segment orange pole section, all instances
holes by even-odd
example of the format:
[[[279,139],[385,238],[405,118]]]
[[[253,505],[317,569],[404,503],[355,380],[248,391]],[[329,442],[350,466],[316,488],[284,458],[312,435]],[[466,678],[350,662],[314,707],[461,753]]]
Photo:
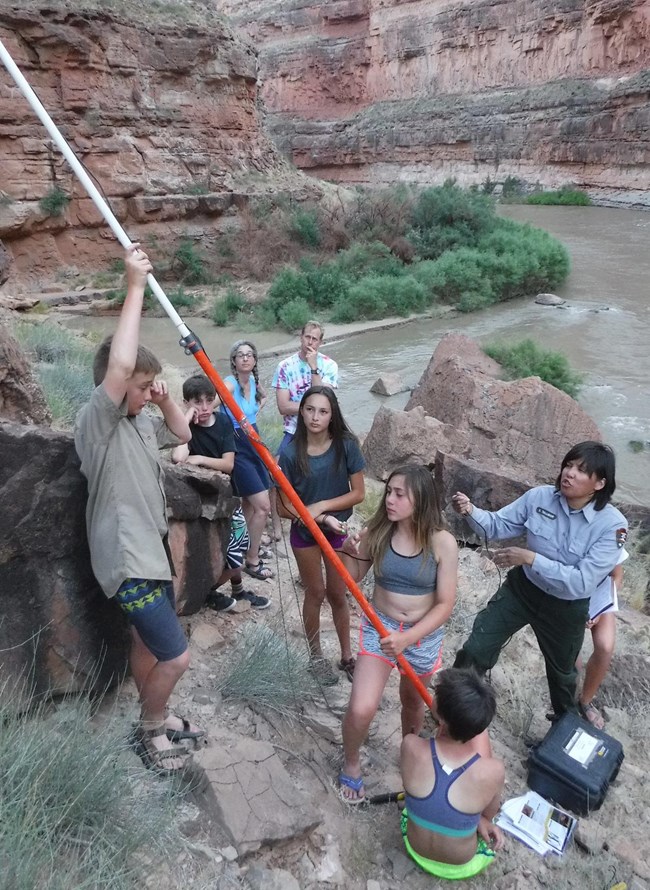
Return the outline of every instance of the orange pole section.
[[[220,376],[216,371],[202,347],[196,342],[180,341],[192,354],[206,375],[213,383],[222,402],[226,405],[238,422],[274,479],[290,501],[326,556],[339,573],[360,607],[382,638],[389,635],[374,610],[325,536],[302,502],[273,457],[256,432],[249,423]],[[400,654],[396,660],[415,687],[427,706],[431,707],[432,697],[407,660]]]

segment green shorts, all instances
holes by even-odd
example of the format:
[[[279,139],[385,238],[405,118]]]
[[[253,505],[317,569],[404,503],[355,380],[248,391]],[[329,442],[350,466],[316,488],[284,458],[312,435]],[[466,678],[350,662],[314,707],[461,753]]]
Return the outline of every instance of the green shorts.
[[[425,872],[444,879],[453,880],[467,879],[480,873],[492,862],[497,854],[479,837],[476,854],[468,862],[461,864],[450,864],[428,859],[415,852],[411,846],[407,836],[408,815],[405,808],[401,814],[401,822],[400,826],[406,849],[409,855]]]

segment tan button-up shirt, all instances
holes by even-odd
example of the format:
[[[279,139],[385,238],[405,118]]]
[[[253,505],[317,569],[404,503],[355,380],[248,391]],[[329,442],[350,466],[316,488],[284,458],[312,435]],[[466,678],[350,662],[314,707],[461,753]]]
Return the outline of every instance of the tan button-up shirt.
[[[75,430],[75,446],[81,462],[81,471],[88,480],[88,497],[86,520],[92,567],[98,582],[108,597],[113,597],[125,579],[132,577],[153,580],[171,580],[171,571],[163,540],[168,530],[163,474],[158,451],[161,447],[178,445],[180,441],[169,429],[162,418],[153,418],[144,413],[128,417],[126,400],[119,406],[114,405],[101,384],[94,391],[89,402],[78,414]]]

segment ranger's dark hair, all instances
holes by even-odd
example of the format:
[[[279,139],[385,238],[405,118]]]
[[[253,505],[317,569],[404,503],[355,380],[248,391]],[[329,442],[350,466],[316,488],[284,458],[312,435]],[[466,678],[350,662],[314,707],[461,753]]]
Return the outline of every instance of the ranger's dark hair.
[[[189,377],[183,382],[182,389],[183,398],[186,402],[192,399],[200,399],[204,397],[211,399],[216,398],[216,388],[210,379],[203,374],[198,373]]]
[[[451,668],[438,672],[434,686],[434,692],[437,714],[446,724],[450,737],[456,741],[466,742],[483,732],[489,726],[496,712],[496,698],[493,688],[472,668]]]
[[[113,335],[110,335],[102,341],[96,352],[93,363],[93,377],[95,386],[99,386],[103,381],[107,371]],[[139,373],[149,374],[155,376],[161,372],[162,367],[156,356],[146,346],[140,345],[138,347],[135,366],[132,374]]]
[[[616,488],[615,477],[615,457],[613,449],[608,445],[594,441],[585,441],[575,445],[565,456],[562,461],[560,471],[555,483],[556,490],[560,490],[562,470],[571,462],[578,462],[582,470],[590,475],[595,475],[599,481],[605,479],[605,484],[602,489],[596,491],[592,499],[596,511],[602,510],[609,502]]]

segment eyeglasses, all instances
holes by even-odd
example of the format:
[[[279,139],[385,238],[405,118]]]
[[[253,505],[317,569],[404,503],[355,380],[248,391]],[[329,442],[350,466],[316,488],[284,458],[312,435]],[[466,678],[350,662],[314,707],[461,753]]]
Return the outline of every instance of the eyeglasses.
[[[238,352],[235,354],[235,358],[244,359],[250,359],[255,357],[254,353],[250,352],[244,353]]]

